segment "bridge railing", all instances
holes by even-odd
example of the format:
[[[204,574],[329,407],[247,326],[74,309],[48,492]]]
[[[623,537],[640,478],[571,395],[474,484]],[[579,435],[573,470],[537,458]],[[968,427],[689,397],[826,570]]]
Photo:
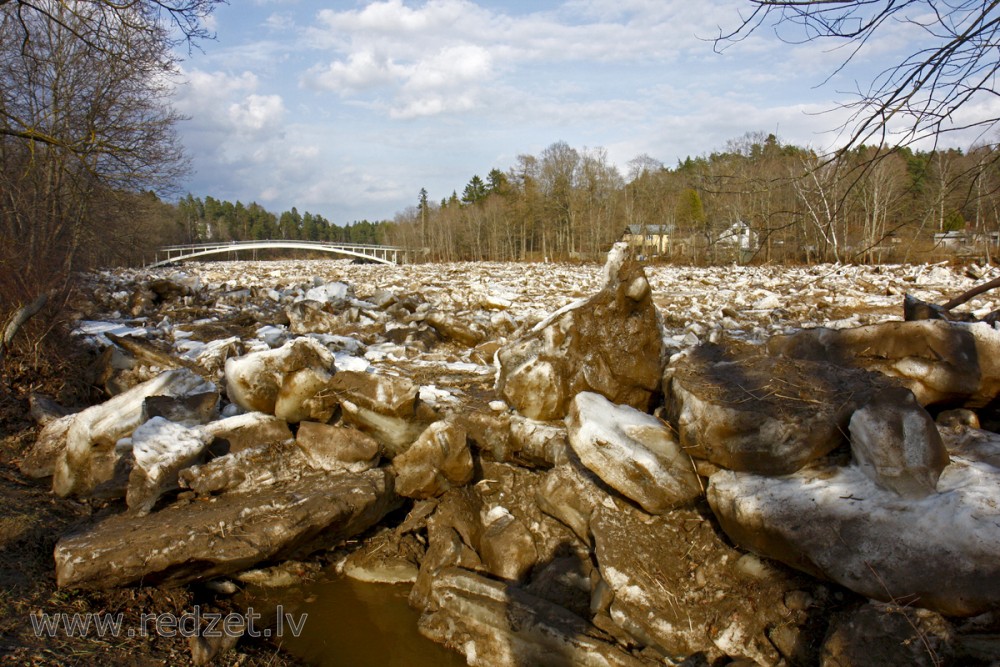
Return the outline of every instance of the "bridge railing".
[[[342,243],[325,241],[313,241],[290,239],[269,239],[267,240],[210,242],[164,246],[157,250],[154,266],[199,256],[246,250],[271,249],[314,249],[327,252],[341,251],[349,256],[364,257],[387,263],[400,264],[405,260],[407,249],[401,247],[367,244]]]
[[[192,244],[184,244],[161,246],[159,250],[188,250],[217,248],[274,242],[275,243],[294,243],[298,244],[356,249],[372,248],[404,251],[404,247],[371,244],[344,243],[329,241],[316,241],[297,239],[263,239],[259,240],[229,241],[207,242]]]

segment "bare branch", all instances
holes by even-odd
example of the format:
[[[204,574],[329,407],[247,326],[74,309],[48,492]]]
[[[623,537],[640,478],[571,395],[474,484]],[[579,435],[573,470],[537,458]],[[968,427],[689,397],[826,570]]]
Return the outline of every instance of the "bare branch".
[[[851,47],[830,76],[842,71],[890,22],[915,28],[923,37],[909,56],[880,72],[866,90],[857,89],[853,100],[845,101],[842,107],[854,110],[845,127],[844,150],[874,142],[878,145],[908,145],[946,133],[981,128],[984,132],[997,126],[1000,115],[956,123],[954,114],[977,99],[996,96],[996,78],[1000,65],[1000,0],[747,0],[754,10],[731,31],[720,31],[715,43],[718,51],[769,25],[784,42],[797,44],[822,40]],[[905,128],[894,134],[896,123]]]
[[[35,294],[64,293],[74,271],[108,259],[120,221],[135,225],[126,213],[142,205],[137,193],[167,190],[187,166],[174,129],[179,116],[171,107],[169,81],[179,62],[173,47],[209,36],[203,22],[220,0],[0,0],[0,238],[17,240],[17,247],[0,246],[0,316],[19,329],[32,313],[20,303],[31,302]]]

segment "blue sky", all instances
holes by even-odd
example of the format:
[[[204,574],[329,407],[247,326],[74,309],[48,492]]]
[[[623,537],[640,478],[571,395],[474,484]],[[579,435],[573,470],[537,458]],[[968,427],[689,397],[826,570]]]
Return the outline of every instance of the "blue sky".
[[[824,149],[836,143],[835,129],[845,118],[843,111],[824,112],[910,46],[905,26],[894,26],[846,70],[827,81],[843,57],[828,44],[784,44],[767,28],[717,54],[711,40],[722,28],[733,28],[749,5],[745,0],[572,0],[565,1],[381,0],[374,2],[311,2],[304,0],[233,0],[214,14],[209,25],[218,36],[184,59],[174,106],[188,117],[178,128],[194,169],[182,188],[198,196],[259,203],[277,213],[293,206],[324,215],[335,223],[387,219],[415,203],[422,186],[434,202],[462,189],[473,175],[514,166],[518,154],[538,155],[553,142],[564,141],[575,148],[603,148],[624,175],[632,158],[644,153],[672,167],[683,157],[716,151],[748,132],[774,132],[782,141]]]

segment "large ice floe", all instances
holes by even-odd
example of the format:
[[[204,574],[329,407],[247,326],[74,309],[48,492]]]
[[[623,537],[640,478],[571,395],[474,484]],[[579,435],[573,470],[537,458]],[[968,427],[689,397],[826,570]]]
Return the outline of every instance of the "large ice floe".
[[[996,608],[1000,593],[1000,561],[995,556],[1000,537],[1000,507],[997,502],[1000,469],[981,461],[956,456],[940,475],[935,492],[920,499],[906,498],[879,486],[859,466],[821,467],[775,478],[723,470],[712,477],[708,498],[726,533],[739,545],[840,584],[874,599],[927,607],[947,615],[970,616]]]
[[[986,322],[901,321],[903,303],[942,303],[973,285],[973,279],[949,266],[688,267],[639,264],[619,244],[603,264],[459,264],[394,267],[334,261],[224,262],[90,275],[91,304],[74,333],[94,348],[93,384],[108,397],[98,405],[38,410],[42,426],[36,445],[19,463],[25,475],[53,477],[53,490],[104,505],[91,524],[78,526],[55,545],[56,573],[60,586],[91,588],[205,581],[292,558],[332,564],[359,580],[409,582],[421,632],[461,654],[471,665],[582,664],[815,664],[860,655],[888,655],[910,663],[916,644],[977,665],[998,659],[1000,454],[997,353],[1000,334]],[[970,300],[961,319],[984,317],[1000,304],[989,292]],[[858,629],[875,617],[882,636]]]
[[[627,260],[625,244],[615,244],[602,273],[603,285],[597,295],[560,310],[534,327],[528,335],[497,351],[499,370],[497,391],[525,417],[544,420],[564,417],[574,396],[583,391],[596,391],[616,402],[645,410],[650,409],[662,375],[662,334],[650,287],[641,266]]]

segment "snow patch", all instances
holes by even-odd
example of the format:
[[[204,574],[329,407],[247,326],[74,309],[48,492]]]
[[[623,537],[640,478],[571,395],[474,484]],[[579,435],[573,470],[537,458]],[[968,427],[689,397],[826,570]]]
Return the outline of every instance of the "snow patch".
[[[164,470],[179,462],[197,456],[209,442],[208,436],[198,429],[192,429],[160,417],[154,417],[135,429],[131,437],[132,447],[135,464],[145,470],[148,476],[153,479],[160,477]]]

